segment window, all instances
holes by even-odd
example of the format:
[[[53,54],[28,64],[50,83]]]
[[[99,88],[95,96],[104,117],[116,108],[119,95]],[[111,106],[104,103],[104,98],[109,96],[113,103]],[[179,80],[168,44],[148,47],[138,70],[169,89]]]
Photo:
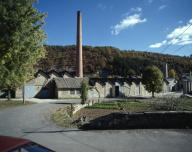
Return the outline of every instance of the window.
[[[76,94],[81,94],[81,91],[80,90],[76,90]]]
[[[75,90],[70,90],[70,94],[73,95],[75,94]]]

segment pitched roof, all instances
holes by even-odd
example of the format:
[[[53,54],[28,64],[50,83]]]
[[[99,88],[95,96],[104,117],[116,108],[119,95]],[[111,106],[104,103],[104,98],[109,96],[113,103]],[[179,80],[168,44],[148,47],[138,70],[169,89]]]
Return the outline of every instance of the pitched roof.
[[[107,82],[108,82],[114,85],[115,83],[116,82],[117,82],[122,85],[123,85],[124,82],[126,82],[130,84],[133,82],[137,84],[139,84],[141,82],[141,78],[135,77],[124,78],[120,78],[114,77],[116,78],[90,78],[89,80],[89,84],[92,86],[94,86],[96,82],[102,84],[100,85],[105,85],[106,83]]]
[[[81,83],[82,85],[83,80],[86,80],[82,78],[55,78],[54,81],[55,79],[56,87],[59,89],[77,89],[81,88]]]
[[[52,74],[56,75],[58,77],[62,76],[59,74],[61,73],[59,73],[55,70],[53,69],[49,71],[46,73],[50,76]]]
[[[49,75],[45,72],[42,70],[38,70],[35,74],[34,76],[37,77],[38,75],[39,74],[40,74],[48,78],[49,78]]]

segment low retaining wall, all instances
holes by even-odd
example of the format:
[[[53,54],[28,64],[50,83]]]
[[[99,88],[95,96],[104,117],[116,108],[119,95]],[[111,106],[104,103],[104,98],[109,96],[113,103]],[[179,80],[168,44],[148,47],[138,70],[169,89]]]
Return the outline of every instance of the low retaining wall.
[[[80,104],[73,104],[74,108],[73,113],[74,114],[83,108],[87,106],[92,106],[93,104],[98,102],[98,100],[88,100],[87,103],[83,104],[84,105]]]
[[[87,106],[87,104],[82,104],[84,105],[80,104],[76,104],[72,106],[74,106],[74,109],[73,114],[74,114],[80,110],[81,109]]]
[[[153,112],[133,113],[112,113],[108,115],[98,118],[89,122],[85,124],[80,127],[82,129],[99,129],[103,130],[108,129],[142,129],[146,128],[150,129],[157,128],[192,128],[192,112],[178,112],[171,111],[167,112]]]

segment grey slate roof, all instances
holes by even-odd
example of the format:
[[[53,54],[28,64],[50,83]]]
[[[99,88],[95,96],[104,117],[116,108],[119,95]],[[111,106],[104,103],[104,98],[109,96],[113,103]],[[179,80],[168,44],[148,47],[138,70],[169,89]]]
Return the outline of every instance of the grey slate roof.
[[[55,79],[56,87],[59,89],[80,89],[81,87],[81,85],[84,79],[82,78],[55,78],[54,81]]]

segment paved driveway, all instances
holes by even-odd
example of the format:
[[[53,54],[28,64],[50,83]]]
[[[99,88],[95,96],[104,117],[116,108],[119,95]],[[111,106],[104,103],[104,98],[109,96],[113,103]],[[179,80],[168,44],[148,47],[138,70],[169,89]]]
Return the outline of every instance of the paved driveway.
[[[50,121],[50,112],[54,109],[63,105],[60,104],[42,103],[41,104],[37,104],[1,110],[0,113],[0,134],[13,136],[27,138],[60,152],[113,152],[163,152],[192,152],[192,130],[132,130],[110,131],[84,131],[67,129],[63,129],[56,126]]]

